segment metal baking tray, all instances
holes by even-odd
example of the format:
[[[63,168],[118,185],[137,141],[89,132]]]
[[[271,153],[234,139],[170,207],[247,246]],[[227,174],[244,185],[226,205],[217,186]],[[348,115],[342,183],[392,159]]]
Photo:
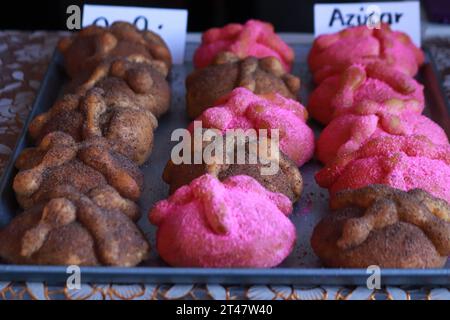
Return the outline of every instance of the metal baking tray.
[[[139,266],[131,268],[107,267],[81,267],[81,282],[162,283],[211,283],[234,284],[291,284],[314,285],[365,285],[368,275],[365,269],[334,269],[324,268],[310,247],[310,236],[315,225],[324,216],[328,214],[328,192],[317,185],[314,180],[314,173],[322,167],[317,161],[312,160],[300,169],[304,178],[304,189],[301,199],[295,206],[291,219],[297,227],[297,243],[293,252],[279,267],[267,269],[185,268],[175,268],[168,266],[159,258],[155,248],[155,228],[147,221],[147,213],[154,203],[168,196],[168,187],[161,179],[163,169],[170,156],[171,147],[177,142],[170,142],[171,132],[177,128],[186,127],[189,122],[185,110],[185,91],[184,80],[192,70],[192,54],[198,43],[188,41],[185,65],[175,65],[170,76],[172,91],[172,100],[170,112],[163,116],[156,131],[154,149],[150,159],[142,166],[145,176],[145,189],[139,204],[143,214],[139,224],[152,245],[151,258]],[[27,128],[30,121],[34,116],[49,109],[62,90],[63,85],[67,80],[62,64],[62,57],[59,52],[55,52],[33,106],[13,153],[0,182],[0,227],[4,226],[20,211],[12,189],[12,181],[17,171],[14,167],[14,161],[23,149],[33,145],[27,134]],[[450,284],[450,263],[443,269],[417,270],[386,269],[381,271],[381,285],[441,285]],[[65,282],[68,275],[64,266],[9,265],[0,263],[0,280],[19,281],[44,281],[48,283]],[[306,62],[306,57],[312,43],[297,41],[291,44],[296,52],[296,63],[292,72],[302,78],[300,100],[306,105],[308,93],[312,90],[313,86]],[[320,126],[310,120],[310,125],[319,133]],[[429,82],[423,79],[425,84]]]

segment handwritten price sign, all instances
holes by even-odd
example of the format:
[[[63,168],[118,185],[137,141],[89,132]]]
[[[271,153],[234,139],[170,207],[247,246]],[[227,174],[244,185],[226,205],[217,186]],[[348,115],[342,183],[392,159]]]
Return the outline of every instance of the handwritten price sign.
[[[314,9],[314,29],[316,38],[319,34],[333,33],[352,26],[365,25],[369,27],[376,27],[376,23],[387,23],[391,25],[392,29],[402,31],[408,34],[416,45],[420,46],[421,40],[420,5],[418,1],[399,1],[395,2],[381,2],[355,3],[315,4]]]

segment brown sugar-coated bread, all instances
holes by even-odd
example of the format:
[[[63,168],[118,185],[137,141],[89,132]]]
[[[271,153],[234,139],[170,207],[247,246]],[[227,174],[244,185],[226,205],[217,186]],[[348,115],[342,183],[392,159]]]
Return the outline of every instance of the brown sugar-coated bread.
[[[101,63],[88,77],[79,76],[74,78],[67,87],[66,92],[83,95],[91,89],[95,87],[100,88],[105,92],[105,102],[108,107],[117,107],[142,109],[153,113],[157,118],[168,111],[170,104],[170,87],[165,78],[169,70],[163,65],[156,64],[154,61],[133,56],[128,58],[115,59],[108,62]]]
[[[235,139],[233,151],[228,154],[230,159],[234,156],[233,160],[230,165],[226,161],[226,155],[224,152],[222,160],[219,158],[211,163],[205,163],[204,158],[201,164],[190,163],[175,164],[170,159],[167,163],[163,173],[163,180],[170,185],[170,193],[174,192],[180,187],[189,183],[196,178],[206,173],[216,176],[219,180],[223,181],[229,177],[239,175],[246,175],[252,177],[268,190],[284,194],[293,202],[297,201],[301,194],[303,187],[303,181],[299,170],[295,164],[288,158],[283,153],[279,152],[278,157],[273,156],[270,152],[261,152],[259,154],[250,145],[256,146],[256,142],[248,139],[244,142]],[[245,150],[245,161],[242,165],[237,162],[236,154],[238,149]],[[268,168],[278,162],[278,170],[263,172],[263,168],[270,169]],[[202,155],[206,147],[212,143],[205,142],[202,147]],[[191,160],[193,160],[195,150],[193,145],[192,148]],[[253,154],[255,161],[250,162],[250,154]],[[223,138],[223,150],[226,150],[226,142]],[[269,147],[270,149],[270,141],[265,140]]]
[[[158,121],[151,112],[141,108],[133,102],[128,103],[124,102],[118,105],[108,104],[111,95],[99,86],[89,90],[84,96],[67,94],[57,101],[50,110],[34,118],[30,124],[29,129],[30,134],[38,143],[49,133],[59,131],[67,133],[76,141],[81,141],[97,137],[102,137],[109,141],[116,152],[120,153],[138,164],[145,162],[150,154],[153,146],[153,130],[158,126]],[[114,95],[121,95],[120,91],[116,91]]]
[[[81,30],[76,36],[64,38],[59,42],[58,47],[64,56],[65,66],[67,72],[71,78],[84,74],[89,74],[102,62],[117,58],[123,58],[139,56],[148,60],[158,61],[169,69],[172,63],[170,51],[160,36],[150,31],[140,31],[134,26],[126,22],[115,22],[110,27],[106,28],[93,25]]]
[[[80,109],[80,105],[82,102],[82,96],[73,94],[66,94],[56,101],[48,111],[38,115],[32,120],[28,128],[30,136],[38,143],[49,133],[56,131],[64,132],[68,134],[77,141],[81,141],[83,137],[81,128],[82,128],[84,121],[84,115]]]
[[[450,252],[450,207],[444,200],[436,198],[421,189],[414,189],[406,192],[383,185],[371,185],[364,188],[338,192],[331,203],[331,207],[337,211],[324,218],[315,228],[311,240],[311,244],[315,252],[327,267],[365,268],[371,265],[376,265],[382,268],[436,268],[443,267]]]
[[[16,161],[16,167],[20,170],[14,179],[13,187],[20,205],[26,209],[46,200],[49,193],[58,186],[69,184],[78,192],[86,194],[93,189],[110,184],[122,196],[116,200],[131,208],[137,208],[131,200],[138,200],[143,186],[143,176],[137,166],[127,158],[113,151],[106,141],[101,138],[96,138],[77,143],[67,134],[60,132],[54,132],[45,136],[39,147],[24,149]]]
[[[22,264],[69,265],[92,265],[135,266],[148,256],[149,245],[142,234],[132,220],[121,211],[121,205],[115,202],[116,195],[114,189],[109,187],[95,189],[87,196],[82,194],[72,187],[67,185],[60,185],[52,190],[48,195],[48,201],[33,207],[16,216],[9,225],[0,231],[0,257],[9,263]],[[104,199],[99,198],[98,194],[103,194]],[[103,205],[109,203],[107,207]]]
[[[237,87],[244,87],[258,94],[278,93],[287,98],[295,99],[300,88],[300,79],[284,71],[282,64],[275,57],[270,57],[259,59],[253,57],[249,57],[239,61],[237,57],[227,52],[227,54],[218,56],[214,64],[204,68],[195,70],[186,78],[186,93],[187,111],[189,117],[193,119],[197,117],[206,109],[211,106],[220,98],[226,95]]]

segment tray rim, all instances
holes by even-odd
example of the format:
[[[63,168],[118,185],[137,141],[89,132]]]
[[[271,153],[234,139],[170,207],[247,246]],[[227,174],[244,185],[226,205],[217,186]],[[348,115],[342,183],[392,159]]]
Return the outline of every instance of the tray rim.
[[[181,284],[204,283],[239,284],[288,284],[327,285],[365,285],[367,279],[370,275],[365,269],[329,268],[205,268],[152,267],[144,266],[130,267],[95,266],[88,267],[80,266],[82,283],[88,282],[105,283],[113,282],[128,283],[146,282],[157,283],[177,283]],[[59,283],[66,280],[69,275],[66,271],[68,266],[36,265],[24,265],[4,264],[0,263],[0,281],[44,281],[48,283]],[[382,285],[439,285],[450,284],[450,268],[435,269],[381,269]],[[27,129],[43,97],[53,69],[58,67],[58,60],[61,56],[57,48],[55,48],[29,113],[25,121],[10,158],[0,178],[0,196],[4,193],[7,186],[7,177],[14,168],[15,161],[27,136]],[[431,54],[425,49],[428,61],[433,66],[433,75],[437,77],[434,60]],[[309,44],[309,40],[299,39],[287,41],[292,44]],[[199,43],[194,39],[189,39],[187,43]],[[440,81],[440,94],[444,95]]]
[[[322,268],[275,268],[271,269],[259,268],[191,268],[157,267],[85,267],[81,266],[81,283],[93,282],[98,283],[134,283],[138,282],[151,283],[206,284],[210,283],[231,284],[298,284],[327,286],[332,285],[365,285],[370,274],[364,269]],[[380,269],[381,285],[444,285],[450,283],[450,269]],[[0,265],[0,280],[17,281],[44,281],[48,283],[56,283],[65,282],[69,275],[66,271],[68,266],[5,265]]]
[[[434,59],[430,49],[429,48],[425,46],[423,49],[424,53],[425,51],[426,56],[429,60],[429,62],[433,71],[433,73],[437,80],[439,91],[441,95],[441,97],[445,104],[447,113],[450,114],[450,100],[445,93],[443,85],[443,79],[442,75],[438,70],[435,59]]]

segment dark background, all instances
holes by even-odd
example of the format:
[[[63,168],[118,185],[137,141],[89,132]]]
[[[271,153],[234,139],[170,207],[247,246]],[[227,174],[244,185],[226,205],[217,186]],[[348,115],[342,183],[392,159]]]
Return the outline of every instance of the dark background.
[[[318,1],[308,0],[127,0],[115,0],[93,1],[69,0],[52,1],[46,0],[7,0],[1,2],[0,15],[0,30],[8,29],[29,30],[41,29],[48,30],[66,30],[66,8],[72,4],[77,4],[82,8],[83,3],[157,7],[176,8],[184,8],[189,10],[188,31],[203,31],[211,27],[223,25],[230,22],[244,22],[250,18],[255,18],[269,21],[276,26],[277,31],[283,32],[313,32],[313,3],[342,2],[370,2],[370,0],[363,1],[351,0]],[[450,0],[423,0],[426,5],[431,3],[438,16],[444,14],[445,21],[445,11],[450,11]],[[436,18],[442,20],[441,16]]]

